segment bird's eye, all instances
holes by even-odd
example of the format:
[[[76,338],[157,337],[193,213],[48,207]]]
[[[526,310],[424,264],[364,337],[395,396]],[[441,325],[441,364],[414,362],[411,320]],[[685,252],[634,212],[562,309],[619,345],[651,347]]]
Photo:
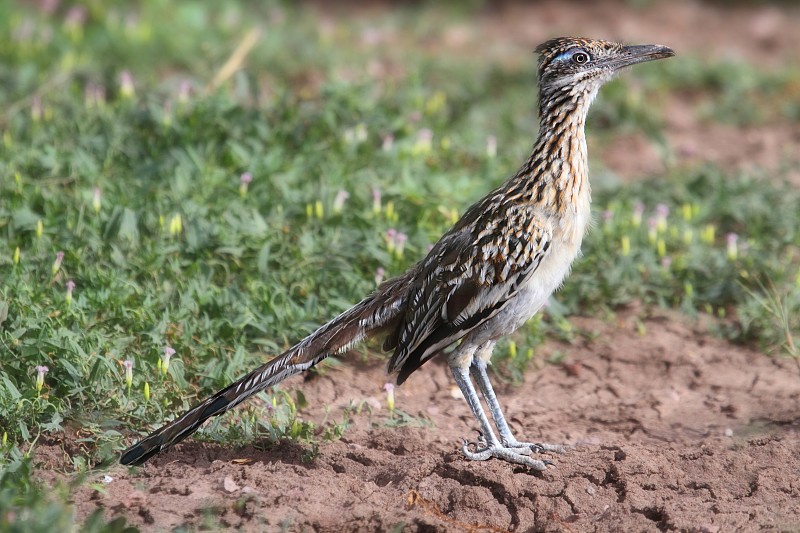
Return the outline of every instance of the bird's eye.
[[[584,64],[589,62],[590,58],[590,57],[587,53],[583,52],[578,52],[573,55],[573,61],[578,64]]]

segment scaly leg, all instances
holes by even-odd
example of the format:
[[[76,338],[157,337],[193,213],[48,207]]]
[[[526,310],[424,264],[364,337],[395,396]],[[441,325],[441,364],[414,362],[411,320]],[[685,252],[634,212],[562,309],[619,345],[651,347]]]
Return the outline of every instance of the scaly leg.
[[[463,394],[474,416],[480,425],[482,434],[482,441],[475,445],[476,449],[473,453],[469,448],[470,444],[465,440],[461,450],[469,460],[486,460],[492,457],[527,466],[539,471],[546,469],[547,462],[533,459],[524,453],[520,453],[520,448],[505,447],[497,438],[486,415],[469,375],[469,370],[457,364],[452,358],[450,359],[450,368],[456,382]],[[530,447],[526,452],[530,455]]]
[[[499,432],[502,445],[507,448],[518,450],[518,453],[537,453],[548,452],[561,453],[565,452],[565,447],[561,445],[520,442],[512,434],[501,408],[488,376],[486,359],[476,357],[470,368],[472,374],[485,399],[491,415],[494,420]],[[489,351],[494,346],[492,341]]]

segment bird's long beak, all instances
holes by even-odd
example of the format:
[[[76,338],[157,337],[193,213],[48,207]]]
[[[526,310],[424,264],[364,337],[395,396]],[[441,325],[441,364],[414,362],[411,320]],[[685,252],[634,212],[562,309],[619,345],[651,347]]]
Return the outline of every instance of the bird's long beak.
[[[610,59],[608,65],[615,70],[639,63],[661,59],[674,56],[675,52],[670,48],[662,45],[633,45],[629,46],[624,46],[620,54]]]

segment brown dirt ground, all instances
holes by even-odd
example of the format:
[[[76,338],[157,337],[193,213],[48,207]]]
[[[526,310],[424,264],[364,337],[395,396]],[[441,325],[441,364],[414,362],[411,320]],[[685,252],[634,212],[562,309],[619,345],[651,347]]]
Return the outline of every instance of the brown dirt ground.
[[[396,391],[398,409],[432,422],[433,427],[386,427],[384,366],[351,358],[348,364],[306,381],[292,380],[285,387],[301,387],[311,404],[302,417],[321,423],[327,406],[336,415],[352,401],[372,404],[371,414],[356,415],[341,441],[321,444],[316,460],[305,463],[306,445],[285,441],[266,447],[231,448],[190,440],[140,469],[112,468],[103,492],[85,485],[72,494],[79,520],[101,507],[108,517],[122,515],[145,531],[165,531],[184,524],[196,529],[208,522],[245,531],[381,531],[385,530],[428,531],[800,531],[800,374],[795,363],[769,358],[755,349],[731,345],[673,315],[643,319],[644,335],[632,313],[623,313],[612,324],[591,318],[573,318],[575,325],[596,335],[573,344],[547,343],[541,354],[567,353],[565,363],[527,371],[525,385],[500,387],[500,398],[518,436],[575,446],[541,474],[495,461],[469,463],[456,451],[463,437],[475,438],[473,420],[442,363],[431,362]],[[493,61],[529,61],[533,45],[557,33],[619,38],[631,42],[659,42],[712,58],[737,57],[775,69],[800,57],[800,9],[790,3],[658,2],[642,10],[611,0],[588,2],[547,0],[533,4],[497,3],[469,24],[453,23],[419,46],[438,47],[450,53],[479,54]],[[666,103],[665,138],[681,164],[715,162],[729,168],[760,166],[772,170],[797,160],[798,124],[790,123],[741,128],[700,121],[691,102],[678,97]],[[638,135],[614,140],[604,153],[604,164],[624,178],[660,172],[664,163],[652,142]],[[40,477],[50,483],[69,470],[75,435],[66,435],[67,446],[53,441],[37,448]],[[378,17],[389,7],[374,3],[358,15]],[[346,5],[339,12],[323,6],[323,17],[352,16]]]
[[[564,363],[528,371],[524,385],[500,387],[500,397],[517,435],[574,446],[567,454],[550,457],[556,464],[540,474],[498,461],[467,462],[456,450],[464,436],[474,438],[474,423],[465,403],[455,392],[445,365],[434,361],[396,390],[398,409],[433,422],[433,427],[386,428],[383,386],[387,379],[382,364],[350,358],[345,365],[309,380],[293,379],[286,388],[300,387],[313,406],[303,412],[304,418],[321,422],[328,407],[334,415],[354,401],[374,404],[371,414],[355,415],[342,440],[321,444],[318,457],[309,464],[302,459],[309,447],[285,440],[264,450],[251,446],[239,448],[190,441],[136,470],[115,466],[107,473],[115,479],[101,493],[86,485],[73,494],[79,519],[102,507],[108,517],[120,515],[147,531],[169,530],[181,525],[199,526],[209,512],[221,526],[246,531],[385,531],[403,525],[406,531],[751,531],[756,530],[797,531],[800,527],[800,374],[794,362],[769,358],[756,351],[717,340],[674,315],[645,318],[643,332],[633,313],[609,323],[591,318],[575,318],[576,326],[589,334],[572,344],[549,342],[542,353],[566,352]],[[37,454],[50,473],[64,463],[57,446]]]

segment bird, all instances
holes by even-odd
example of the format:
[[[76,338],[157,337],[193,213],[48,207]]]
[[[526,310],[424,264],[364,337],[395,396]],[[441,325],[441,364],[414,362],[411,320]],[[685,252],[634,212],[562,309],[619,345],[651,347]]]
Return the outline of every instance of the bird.
[[[345,352],[364,339],[383,336],[383,350],[392,353],[387,366],[399,386],[427,361],[440,354],[446,356],[449,369],[481,431],[475,442],[464,440],[460,449],[467,460],[481,461],[494,458],[541,472],[554,462],[541,456],[565,452],[563,445],[518,441],[512,433],[486,371],[497,340],[514,332],[542,308],[568,275],[591,219],[585,127],[587,113],[601,86],[624,67],[673,56],[675,51],[663,45],[625,45],[619,42],[562,36],[538,45],[538,96],[539,130],[530,155],[514,175],[466,210],[463,216],[435,243],[426,256],[401,275],[380,284],[374,292],[282,353],[208,398],[124,451],[119,461],[125,465],[140,465],[195,432],[206,420],[230,410],[258,392],[309,369],[327,357]],[[482,406],[479,394],[483,396],[489,415]]]

